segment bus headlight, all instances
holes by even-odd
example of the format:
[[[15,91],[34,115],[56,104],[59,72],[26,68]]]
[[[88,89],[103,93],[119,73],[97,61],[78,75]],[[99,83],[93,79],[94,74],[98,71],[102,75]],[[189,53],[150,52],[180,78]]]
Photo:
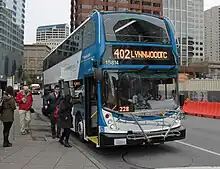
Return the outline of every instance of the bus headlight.
[[[112,122],[114,121],[110,119],[109,121],[108,119],[108,124],[114,123]]]
[[[111,130],[116,129],[115,125],[113,124],[112,124],[110,125],[110,129],[113,129]]]

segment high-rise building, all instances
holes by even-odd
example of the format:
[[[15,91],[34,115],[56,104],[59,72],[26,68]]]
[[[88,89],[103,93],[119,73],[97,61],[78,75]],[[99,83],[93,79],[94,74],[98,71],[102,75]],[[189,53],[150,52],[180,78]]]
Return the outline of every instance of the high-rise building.
[[[47,45],[41,44],[26,44],[28,45],[24,45],[24,53],[23,66],[25,71],[24,76],[24,80],[27,81],[27,84],[37,83],[41,83],[40,79],[42,79],[43,71],[43,59],[48,55],[51,50]]]
[[[25,1],[27,0],[6,0],[6,6],[7,8],[12,10],[13,18],[12,18],[14,23],[15,23],[21,27],[23,29],[24,29],[25,17]]]
[[[15,76],[15,81],[18,82],[21,80],[22,76],[22,60],[24,48],[23,39],[24,41],[24,29],[25,7],[25,0],[0,0],[0,89],[4,89],[6,85],[7,81],[7,77],[11,76]]]
[[[204,14],[203,10],[204,4],[203,0],[163,0],[163,12],[164,16],[167,16],[173,23],[175,28],[176,34],[176,36],[180,45],[179,51],[180,57],[180,64],[186,66],[190,65],[192,62],[203,61],[204,59]]]
[[[37,28],[36,37],[36,43],[39,44],[43,44],[47,45],[52,49],[56,48],[65,38],[69,36],[69,28],[68,24],[57,24],[55,25],[50,25],[40,26]]]
[[[117,11],[126,9],[129,10],[141,11],[142,12],[149,13],[157,15],[162,15],[163,9],[162,4],[162,0],[91,0],[71,0],[71,32],[77,27],[91,14],[93,9],[109,11]]]
[[[220,60],[220,6],[215,6],[210,9],[206,10],[204,16],[205,14],[205,58],[207,61],[216,62],[216,61],[219,62]]]

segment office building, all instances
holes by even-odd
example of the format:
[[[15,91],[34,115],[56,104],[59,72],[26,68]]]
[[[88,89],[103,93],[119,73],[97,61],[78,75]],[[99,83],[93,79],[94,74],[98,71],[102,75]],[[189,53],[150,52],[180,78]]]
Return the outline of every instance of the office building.
[[[101,0],[75,0],[71,0],[71,32],[77,27],[91,14],[93,9],[109,11],[117,11],[126,9],[129,10],[141,11],[142,12],[149,13],[157,15],[162,15],[163,9],[162,4],[162,0]]]
[[[55,25],[50,25],[40,26],[37,28],[36,37],[36,43],[40,44],[44,44],[49,46],[52,49],[56,48],[65,38],[69,36],[69,28],[68,24],[57,24]]]
[[[220,6],[216,6],[209,9],[204,12],[205,18],[205,59],[208,61],[215,62],[219,62],[220,60]]]
[[[24,33],[24,29],[25,7],[25,0],[0,0],[0,89],[4,89],[6,85],[7,81],[7,77],[11,76],[15,76],[15,82],[17,82],[21,81],[22,75],[22,61],[24,46],[23,47]]]
[[[41,83],[42,76],[43,72],[43,59],[49,54],[51,50],[47,45],[41,44],[26,44],[28,45],[24,45],[24,57],[23,61],[24,75],[24,79],[27,83],[28,84],[37,83]]]
[[[180,64],[186,66],[188,66],[194,62],[203,61],[204,59],[204,14],[203,10],[204,4],[203,0],[163,0],[163,12],[164,16],[167,16],[173,22],[175,29],[176,36],[180,45],[179,51],[180,57]]]
[[[13,18],[12,18],[14,23],[15,23],[21,27],[23,29],[24,29],[25,17],[25,1],[27,0],[4,0],[2,1],[6,1],[6,6],[7,8],[12,10]]]

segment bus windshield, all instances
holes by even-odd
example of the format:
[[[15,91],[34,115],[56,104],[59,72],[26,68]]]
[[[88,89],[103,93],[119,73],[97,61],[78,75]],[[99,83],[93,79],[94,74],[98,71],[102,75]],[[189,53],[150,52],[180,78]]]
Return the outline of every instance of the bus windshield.
[[[103,20],[105,29],[105,33],[106,41],[132,42],[150,43],[165,44],[170,44],[170,40],[168,35],[167,28],[163,20],[159,18],[151,16],[145,15],[135,14],[117,13],[115,14],[104,14],[103,16]]]
[[[113,111],[122,112],[139,112],[149,110],[173,110],[178,107],[176,94],[176,86],[177,86],[175,73],[169,73],[171,74],[165,73],[144,73],[144,70],[141,74],[138,71],[134,72],[126,72],[104,71],[104,80],[102,88],[103,88],[103,107],[109,109]]]

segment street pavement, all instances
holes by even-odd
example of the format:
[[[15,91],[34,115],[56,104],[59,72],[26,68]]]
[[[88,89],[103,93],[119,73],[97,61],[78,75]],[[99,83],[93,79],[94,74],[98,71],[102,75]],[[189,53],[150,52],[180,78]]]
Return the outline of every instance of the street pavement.
[[[13,145],[11,148],[3,148],[0,144],[0,169],[88,169],[93,169],[102,168],[102,166],[98,164],[95,160],[86,156],[75,147],[71,148],[66,148],[59,144],[57,140],[52,140],[50,132],[49,121],[42,115],[37,113],[32,115],[31,132],[29,135],[23,136],[20,134],[19,127],[19,119],[18,110],[15,113],[15,124],[12,128],[11,132],[10,139]],[[0,140],[1,144],[3,140],[2,132],[1,131]],[[2,124],[0,124],[0,132],[2,129]],[[36,101],[34,106],[36,108]]]
[[[19,129],[18,120],[15,124],[15,139],[13,142],[13,147],[11,148],[4,149],[0,146],[0,169],[20,168],[25,169],[33,169],[31,168],[46,169],[50,168],[57,169],[82,169],[80,168],[89,169],[97,168],[108,169],[144,169],[175,168],[180,169],[184,168],[201,169],[220,169],[220,120],[188,116],[186,120],[183,121],[183,125],[187,128],[187,138],[180,141],[166,143],[161,145],[157,145],[149,147],[143,146],[110,148],[106,149],[98,149],[89,143],[81,143],[73,133],[71,139],[71,143],[74,147],[70,149],[65,148],[57,143],[57,141],[51,140],[49,122],[47,118],[40,114],[40,111],[42,105],[42,101],[39,96],[35,96],[35,103],[34,107],[39,113],[33,114],[32,129],[32,133],[27,136],[20,136]],[[13,131],[10,139],[13,139]]]

